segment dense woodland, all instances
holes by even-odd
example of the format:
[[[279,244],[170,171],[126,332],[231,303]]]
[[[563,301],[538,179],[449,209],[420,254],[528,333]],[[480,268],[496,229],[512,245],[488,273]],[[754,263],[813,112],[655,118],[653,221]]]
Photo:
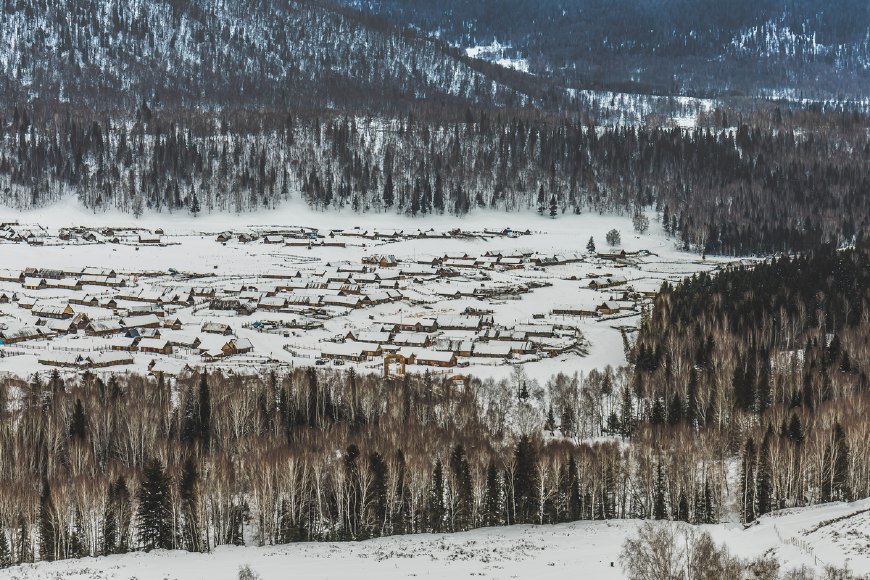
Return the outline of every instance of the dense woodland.
[[[88,114],[74,109],[12,108],[0,116],[0,190],[10,205],[35,208],[74,193],[95,212],[114,207],[138,215],[147,210],[173,212],[254,211],[299,197],[317,209],[400,213],[419,216],[435,213],[464,214],[475,208],[569,212],[615,212],[630,214],[653,206],[659,213],[665,229],[686,248],[711,253],[740,254],[809,249],[829,240],[840,246],[866,234],[870,212],[869,183],[865,168],[870,149],[870,117],[857,113],[769,109],[747,115],[723,109],[702,116],[699,130],[637,127],[592,128],[587,117],[555,117],[527,111],[419,107],[414,113],[389,119],[310,112],[164,113],[143,104],[123,118]]]
[[[866,245],[840,252],[824,246],[802,257],[784,257],[750,268],[737,268],[716,276],[704,274],[689,279],[674,288],[664,287],[643,326],[633,356],[636,365],[631,390],[643,409],[642,414],[650,424],[682,426],[726,434],[729,447],[742,456],[740,511],[747,522],[766,512],[788,506],[870,496],[870,451],[868,447],[870,399],[868,331],[870,327],[870,250]]]
[[[65,102],[102,111],[133,107],[144,98],[167,108],[269,107],[350,107],[359,111],[403,110],[412,101],[475,103],[494,106],[538,103],[548,85],[534,82],[532,78],[482,61],[474,61],[442,42],[372,16],[316,1],[248,0],[142,1],[108,0],[4,0],[0,2],[0,95],[7,103],[28,99]]]
[[[205,550],[220,544],[266,544],[310,540],[348,540],[403,533],[459,531],[482,526],[630,517],[707,523],[736,512],[747,522],[774,509],[870,496],[870,389],[868,385],[868,280],[870,249],[836,251],[829,249],[689,280],[675,288],[664,287],[631,350],[632,367],[574,376],[557,375],[540,386],[517,367],[509,380],[474,380],[466,386],[426,374],[391,379],[309,368],[257,377],[203,375],[177,380],[139,376],[60,378],[2,382],[0,521],[0,560],[3,564],[163,547]]]

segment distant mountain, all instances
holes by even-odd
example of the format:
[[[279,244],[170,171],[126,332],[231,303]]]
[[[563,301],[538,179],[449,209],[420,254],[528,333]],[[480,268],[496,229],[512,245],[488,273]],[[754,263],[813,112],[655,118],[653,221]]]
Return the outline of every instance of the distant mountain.
[[[463,48],[489,44],[496,40],[511,47],[506,56],[526,59],[531,72],[580,88],[611,88],[664,94],[677,93],[713,95],[767,95],[778,93],[823,97],[870,96],[870,3],[862,0],[484,0],[344,0],[351,5],[389,18],[398,23],[415,25]]]
[[[534,102],[539,88],[524,75],[473,60],[448,45],[356,11],[306,1],[258,0],[0,0],[0,98],[12,103],[36,99],[84,105],[98,110],[119,107],[129,109],[144,100],[157,107],[278,107],[311,108],[351,106],[355,108],[400,108],[409,101],[426,100],[500,106],[519,106]]]

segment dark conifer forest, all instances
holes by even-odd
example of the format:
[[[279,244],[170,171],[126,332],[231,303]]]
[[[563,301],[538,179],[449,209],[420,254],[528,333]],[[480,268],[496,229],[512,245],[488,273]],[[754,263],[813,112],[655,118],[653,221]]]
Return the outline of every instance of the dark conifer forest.
[[[39,207],[74,192],[94,211],[116,208],[139,215],[145,212],[191,212],[196,199],[203,213],[273,208],[297,196],[316,209],[398,213],[422,217],[432,214],[462,215],[476,208],[551,213],[611,212],[632,215],[640,208],[657,208],[665,230],[687,250],[738,255],[810,250],[822,243],[847,244],[866,236],[870,206],[865,168],[870,149],[869,117],[861,113],[782,110],[777,108],[747,114],[721,109],[702,116],[698,130],[642,126],[593,128],[586,119],[515,110],[464,109],[452,112],[424,107],[393,119],[308,112],[156,112],[143,102],[131,114],[117,118],[69,108],[13,108],[0,119],[0,185],[8,203],[22,207]]]

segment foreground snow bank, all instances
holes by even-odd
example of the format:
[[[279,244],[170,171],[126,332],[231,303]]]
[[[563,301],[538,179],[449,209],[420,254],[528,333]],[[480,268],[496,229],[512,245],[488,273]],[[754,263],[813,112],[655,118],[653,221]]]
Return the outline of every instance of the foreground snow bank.
[[[622,544],[643,523],[636,520],[583,522],[550,526],[522,526],[483,529],[460,534],[400,536],[353,543],[308,543],[263,547],[220,547],[210,554],[162,551],[21,566],[1,572],[0,577],[24,580],[64,578],[71,580],[129,578],[152,580],[206,578],[210,580],[236,579],[241,566],[248,566],[263,580],[293,578],[375,578],[389,580],[420,576],[431,578],[458,578],[470,576],[486,578],[578,578],[615,579],[623,577],[617,558]],[[827,564],[846,565],[859,575],[870,575],[870,499],[848,504],[840,503],[770,514],[746,530],[738,523],[703,526],[718,543],[725,543],[731,552],[747,559],[769,553],[780,560],[784,569],[805,565],[820,570]]]

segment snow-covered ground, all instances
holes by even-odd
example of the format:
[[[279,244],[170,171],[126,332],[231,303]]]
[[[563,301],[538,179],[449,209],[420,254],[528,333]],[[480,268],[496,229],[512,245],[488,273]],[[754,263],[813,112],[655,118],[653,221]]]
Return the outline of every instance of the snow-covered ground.
[[[353,543],[307,543],[261,547],[220,547],[208,554],[194,554],[178,551],[161,551],[21,566],[0,572],[0,578],[19,580],[65,579],[72,580],[115,579],[159,580],[190,579],[228,580],[237,578],[239,568],[246,565],[264,580],[291,578],[375,578],[389,580],[414,577],[435,578],[514,578],[555,580],[565,578],[616,579],[623,578],[618,559],[623,540],[634,533],[642,522],[636,520],[580,522],[550,526],[519,526],[482,529],[458,534],[400,536]],[[848,504],[840,503],[770,514],[748,529],[738,524],[703,525],[717,543],[726,543],[731,553],[747,559],[765,555],[777,557],[783,570],[805,566],[821,571],[825,565],[847,566],[857,575],[870,575],[870,499]]]
[[[622,328],[636,329],[644,299],[636,298],[631,310],[608,316],[588,317],[553,315],[552,309],[567,304],[591,306],[619,298],[629,287],[636,293],[655,291],[662,283],[721,266],[728,261],[716,259],[701,260],[699,255],[676,250],[673,240],[666,238],[653,214],[649,233],[635,234],[629,217],[563,214],[554,219],[531,213],[478,212],[465,217],[435,216],[420,219],[384,214],[369,215],[321,213],[293,203],[270,212],[234,215],[147,214],[140,219],[117,213],[89,213],[72,200],[42,210],[27,212],[0,211],[0,222],[36,223],[52,231],[69,226],[163,228],[165,245],[48,243],[44,245],[0,244],[4,269],[21,270],[30,267],[79,271],[87,267],[110,268],[133,279],[133,273],[154,272],[131,283],[143,289],[190,286],[221,288],[242,284],[264,290],[276,282],[262,277],[268,272],[301,270],[304,276],[344,265],[358,267],[367,254],[396,255],[401,269],[430,258],[463,253],[476,258],[491,253],[557,255],[582,254],[582,261],[537,268],[527,261],[521,269],[462,270],[462,276],[421,282],[400,281],[405,300],[352,310],[341,310],[322,320],[323,328],[270,335],[244,326],[257,322],[286,322],[296,314],[258,311],[249,315],[173,306],[166,309],[185,323],[180,331],[161,331],[166,339],[175,333],[198,336],[207,348],[220,348],[227,340],[199,332],[204,321],[230,324],[236,337],[251,340],[254,356],[229,358],[221,364],[258,369],[264,364],[311,365],[320,355],[322,342],[351,332],[368,331],[378,320],[427,318],[459,314],[469,308],[490,311],[497,325],[508,328],[529,322],[556,325],[569,334],[576,328],[579,347],[556,356],[527,356],[523,361],[527,374],[542,381],[556,373],[582,371],[625,363]],[[291,226],[315,227],[322,231],[356,228],[433,229],[439,231],[530,230],[530,235],[400,239],[388,241],[338,235],[329,240],[345,243],[345,247],[328,246],[308,248],[231,240],[223,244],[214,239],[218,232]],[[51,368],[37,362],[46,349],[82,353],[108,350],[111,339],[78,335],[6,346],[18,356],[0,358],[0,371],[26,375]],[[506,287],[545,283],[527,293],[504,298],[445,297],[447,292],[478,287],[481,273],[490,279],[485,284]],[[600,251],[608,251],[604,234],[614,227],[622,233],[622,249],[645,253],[622,261],[603,259],[587,252],[586,243],[592,236]],[[466,373],[482,377],[503,378],[511,372],[510,360],[471,357]],[[0,292],[16,292],[38,300],[62,302],[74,293],[62,290],[24,290],[16,282],[0,282]],[[31,324],[37,319],[27,310],[12,303],[0,305],[0,322],[12,327]],[[105,372],[143,371],[159,355],[134,353],[134,366],[108,368]],[[628,284],[604,290],[589,289],[590,276],[626,278]],[[109,310],[72,306],[99,319],[111,315]],[[185,357],[176,352],[166,358],[201,365],[200,356]],[[374,371],[382,365],[378,359],[358,364],[360,371]],[[78,294],[105,294],[106,288],[85,286]],[[465,339],[461,331],[446,334],[447,338]]]
[[[512,69],[527,73],[529,72],[529,64],[527,59],[521,58],[510,58],[505,55],[511,51],[511,47],[500,43],[497,39],[489,45],[483,45],[465,48],[466,55],[472,58],[488,61],[503,67]]]

